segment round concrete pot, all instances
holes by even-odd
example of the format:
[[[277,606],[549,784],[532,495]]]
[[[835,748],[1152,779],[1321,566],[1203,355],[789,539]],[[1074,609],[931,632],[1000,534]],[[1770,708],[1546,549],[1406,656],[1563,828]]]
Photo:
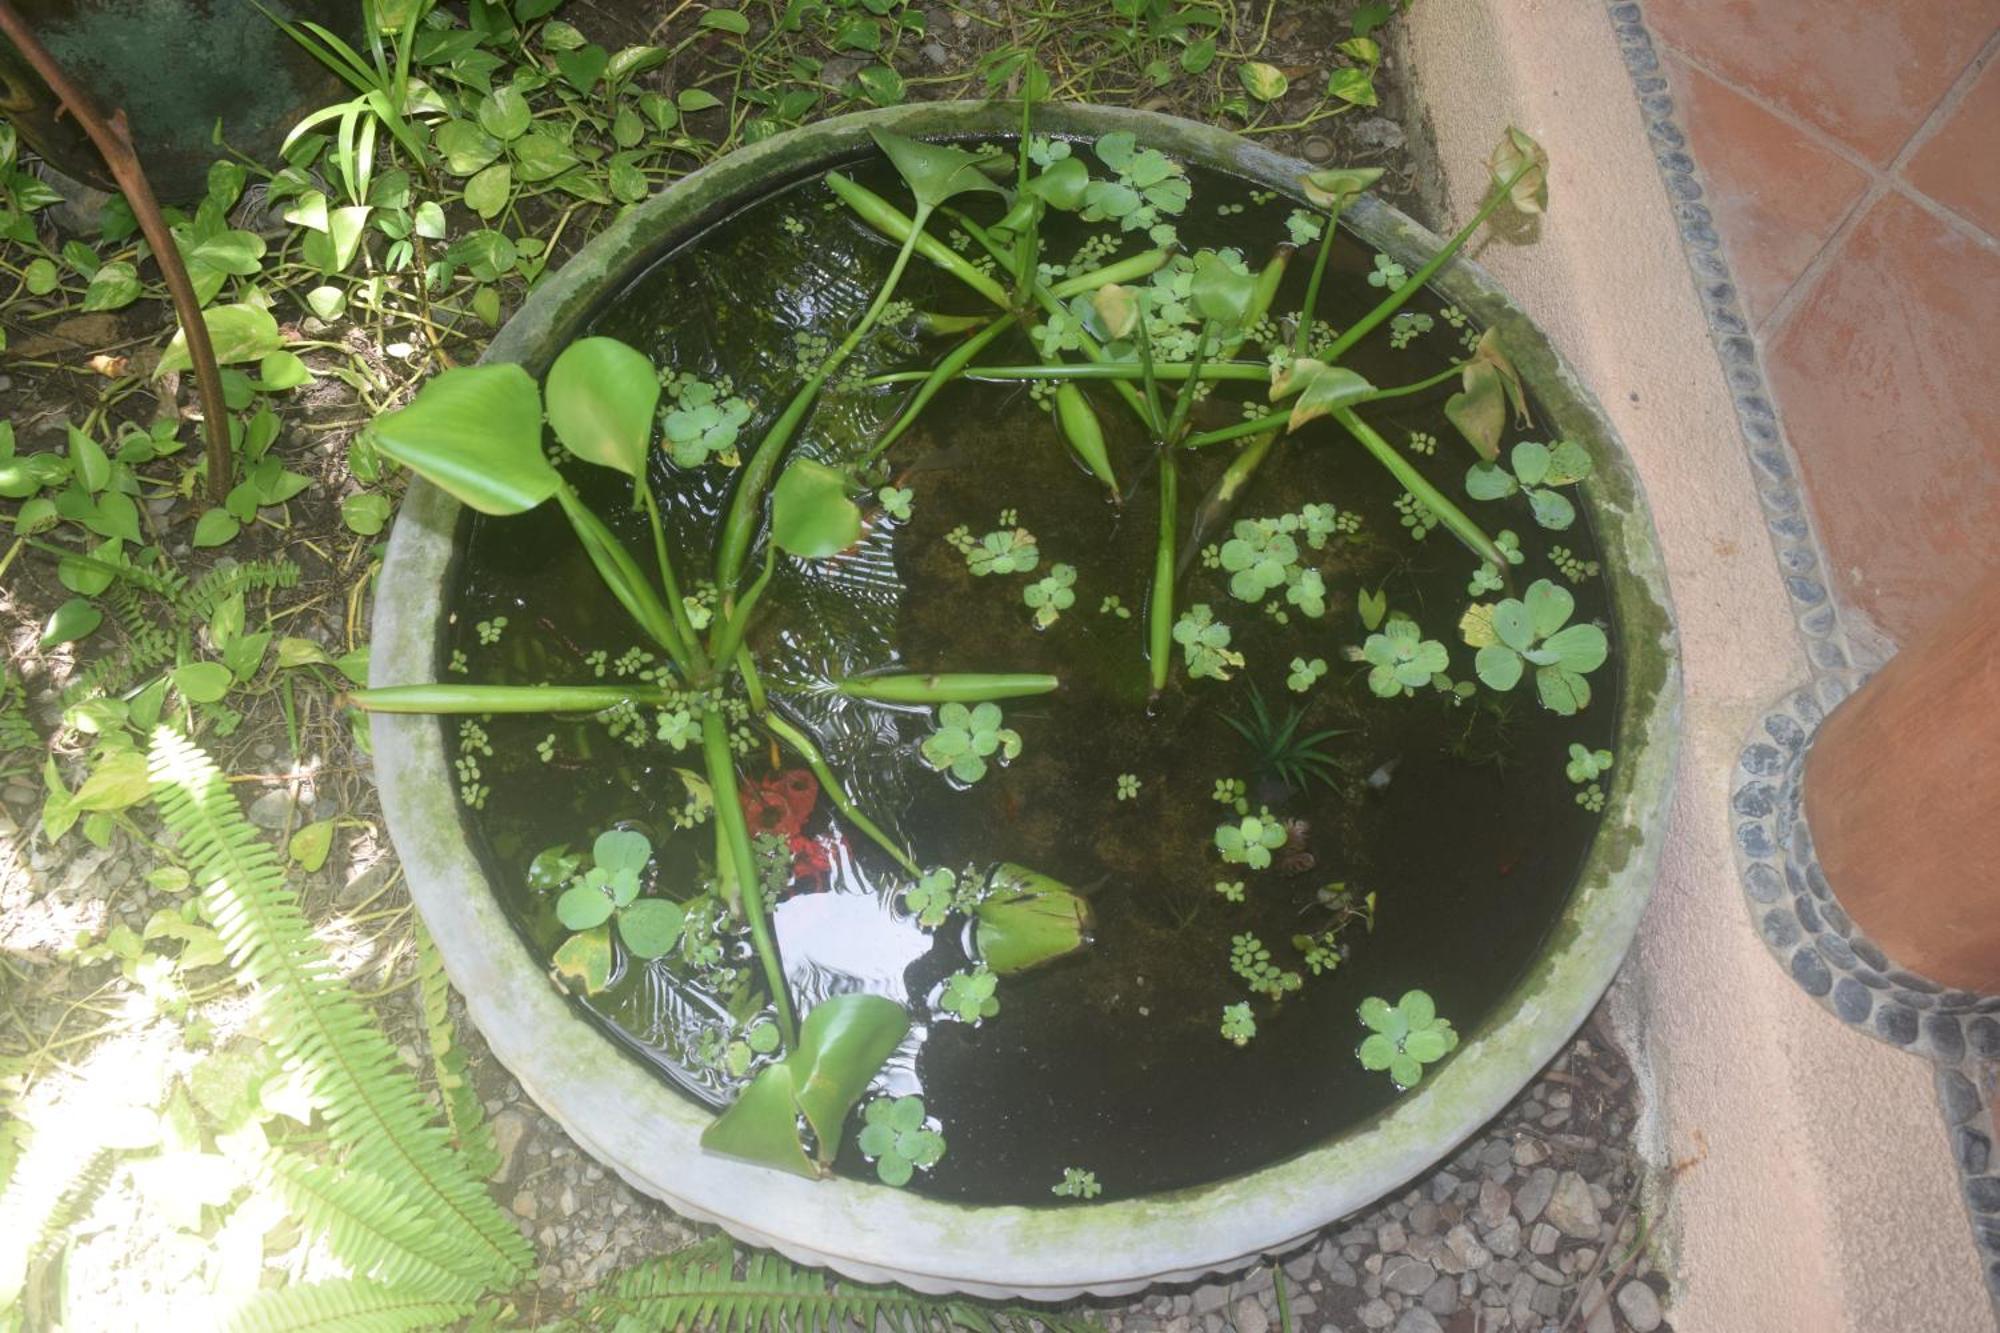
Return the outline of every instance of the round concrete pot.
[[[1543,334],[1476,266],[1462,260],[1445,268],[1433,285],[1483,326],[1498,326],[1551,431],[1585,444],[1597,465],[1581,499],[1602,544],[1624,684],[1604,819],[1578,883],[1538,962],[1446,1064],[1373,1120],[1251,1174],[1161,1196],[1044,1208],[960,1206],[845,1178],[815,1183],[704,1153],[697,1142],[711,1115],[624,1055],[552,986],[491,893],[466,832],[438,719],[377,715],[373,731],[383,806],[415,900],[473,1017],[495,1054],[580,1145],[639,1189],[748,1243],[864,1281],[893,1281],[924,1291],[1055,1300],[1086,1292],[1109,1294],[1241,1267],[1392,1191],[1446,1155],[1499,1111],[1574,1033],[1611,979],[1633,936],[1656,872],[1677,748],[1680,684],[1672,617],[1649,512],[1627,456],[1602,412]],[[872,154],[871,127],[928,137],[1011,132],[1018,110],[964,103],[914,106],[837,118],[740,150],[630,211],[542,285],[490,345],[486,360],[520,362],[538,376],[595,311],[676,242],[778,186]],[[437,680],[460,507],[441,492],[418,481],[403,502],[376,597],[372,681],[384,685]],[[1129,129],[1141,143],[1292,196],[1306,167],[1215,129],[1148,112],[1053,106],[1037,113],[1041,130],[1086,136]],[[1440,242],[1396,210],[1364,197],[1343,219],[1364,240],[1414,270]]]

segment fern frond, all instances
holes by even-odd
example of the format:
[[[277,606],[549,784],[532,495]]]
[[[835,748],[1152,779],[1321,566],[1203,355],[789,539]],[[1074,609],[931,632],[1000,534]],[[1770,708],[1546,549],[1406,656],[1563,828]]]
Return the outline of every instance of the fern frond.
[[[1098,1327],[1089,1319],[1028,1308],[988,1306],[962,1298],[927,1297],[898,1288],[849,1285],[814,1270],[802,1269],[774,1254],[755,1252],[745,1256],[739,1273],[735,1250],[727,1237],[718,1237],[626,1271],[612,1280],[608,1292],[586,1299],[581,1312],[582,1328],[714,1333],[817,1333],[845,1326],[917,1333],[926,1330],[1027,1330],[1036,1326],[1052,1333],[1085,1333]]]
[[[108,1183],[118,1155],[110,1150],[83,1146],[75,1134],[44,1132],[31,1136],[9,1174],[6,1190],[0,1197],[0,1267],[0,1311],[4,1311],[21,1292],[30,1267],[45,1255],[89,1210]]]
[[[473,1313],[472,1301],[442,1301],[365,1279],[341,1279],[261,1291],[236,1310],[227,1326],[232,1333],[401,1333],[446,1325]]]
[[[462,1264],[451,1243],[411,1201],[400,1199],[386,1181],[350,1166],[335,1167],[318,1164],[292,1154],[272,1153],[266,1159],[266,1168],[293,1215],[304,1228],[324,1236],[332,1252],[354,1272],[414,1294],[445,1300],[471,1300],[480,1294],[479,1285],[454,1268]]]
[[[458,1046],[449,1011],[449,985],[438,953],[426,929],[418,922],[414,931],[417,948],[420,1005],[434,1077],[447,1121],[458,1150],[466,1156],[468,1170],[482,1179],[490,1177],[501,1163],[474,1086],[466,1073],[466,1054]]]
[[[248,822],[220,772],[200,749],[162,727],[155,732],[149,764],[155,802],[202,886],[202,908],[224,942],[241,982],[261,989],[272,1042],[288,1065],[304,1068],[334,1141],[348,1150],[347,1164],[382,1180],[425,1210],[458,1257],[453,1270],[481,1284],[511,1286],[532,1259],[532,1250],[430,1118],[420,1091],[367,1009],[333,971],[289,888],[274,850]]]
[[[287,559],[277,558],[269,560],[252,560],[211,570],[193,585],[173,598],[175,609],[183,619],[204,621],[211,617],[219,604],[239,591],[263,590],[294,587],[300,576],[299,566]]]

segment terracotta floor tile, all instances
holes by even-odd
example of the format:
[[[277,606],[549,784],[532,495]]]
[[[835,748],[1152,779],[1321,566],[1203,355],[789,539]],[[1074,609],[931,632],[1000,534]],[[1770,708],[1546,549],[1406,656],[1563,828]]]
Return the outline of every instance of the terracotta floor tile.
[[[1706,199],[1727,248],[1729,262],[1751,319],[1760,323],[1806,267],[1867,187],[1868,177],[1860,168],[1830,152],[1753,100],[1740,95],[1697,68],[1669,56],[1666,62],[1692,152],[1707,183]]]
[[[2000,377],[1993,364],[2000,341],[2000,257],[1896,192],[1872,205],[1767,348],[1767,368],[1840,589],[1895,637],[1905,640],[1928,625],[1971,580],[2000,563]]]
[[[1879,165],[1887,165],[2000,24],[2000,12],[1987,0],[1653,0],[1645,7],[1648,21],[1659,38],[1850,146]]]
[[[1904,174],[1911,184],[1994,235],[2000,237],[2000,58],[1993,58],[1986,65],[1944,124],[1921,146],[1906,165]]]

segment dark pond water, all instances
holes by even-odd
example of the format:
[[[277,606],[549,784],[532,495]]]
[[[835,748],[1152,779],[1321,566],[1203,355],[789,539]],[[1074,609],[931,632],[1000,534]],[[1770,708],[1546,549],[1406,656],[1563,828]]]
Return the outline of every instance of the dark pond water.
[[[884,1077],[894,1092],[921,1090],[950,1147],[910,1188],[948,1199],[1047,1204],[1066,1167],[1093,1170],[1109,1199],[1211,1182],[1276,1161],[1383,1110],[1398,1094],[1389,1077],[1357,1064],[1359,1001],[1424,988],[1462,1033],[1475,1033],[1535,958],[1573,883],[1596,823],[1563,771],[1569,745],[1609,746],[1618,701],[1617,644],[1584,714],[1563,719],[1539,707],[1531,679],[1511,692],[1377,699],[1343,650],[1365,640],[1355,593],[1375,587],[1449,649],[1452,679],[1472,680],[1472,653],[1456,632],[1476,561],[1441,528],[1416,541],[1399,521],[1400,486],[1331,423],[1320,422],[1280,446],[1245,495],[1237,517],[1271,517],[1326,502],[1362,521],[1305,558],[1325,575],[1327,614],[1284,624],[1230,595],[1225,571],[1192,564],[1178,599],[1212,606],[1251,665],[1228,684],[1176,674],[1163,697],[1147,700],[1143,625],[1158,493],[1139,430],[1104,386],[1090,388],[1130,498],[1121,508],[1076,463],[1025,385],[960,383],[945,390],[890,458],[915,507],[907,522],[877,513],[859,550],[814,567],[783,563],[752,644],[767,680],[805,684],[871,668],[1052,671],[1061,691],[1002,705],[1025,752],[964,790],[916,762],[931,717],[808,691],[773,698],[815,737],[860,804],[932,866],[1021,862],[1090,894],[1096,941],[1086,953],[1000,983],[1000,1012],[976,1026],[931,1014],[941,981],[965,962],[963,920],[923,933],[896,902],[906,876],[819,801],[800,828],[802,873],[776,911],[776,929],[802,1009],[833,991],[871,989],[912,1005],[916,1026]],[[601,310],[593,330],[631,341],[665,367],[713,379],[756,401],[745,448],[799,383],[794,335],[841,336],[864,307],[894,254],[813,180],[774,194],[682,245]],[[710,827],[673,831],[700,753],[614,739],[602,722],[502,717],[481,722],[491,754],[474,753],[487,797],[467,818],[526,946],[546,961],[566,934],[524,873],[538,850],[622,824],[653,838],[657,883],[691,894],[714,853]],[[636,642],[552,507],[523,519],[470,521],[447,653],[463,653],[472,679],[586,681]],[[722,1105],[737,1084],[712,1058],[747,1015],[665,963],[622,962],[611,987],[580,1004],[629,1050],[689,1096]],[[1290,204],[1198,170],[1179,232],[1184,248],[1233,245],[1258,267],[1285,238]],[[1264,774],[1223,713],[1248,714],[1251,682],[1278,713],[1300,706],[1303,732],[1332,727],[1333,782],[1296,793]],[[1548,550],[1598,557],[1586,524],[1546,533],[1520,495],[1466,508],[1490,531],[1511,528],[1527,553],[1515,589],[1544,576],[1574,590],[1577,622],[1609,619],[1601,579],[1558,574]],[[705,574],[715,519],[735,474],[724,466],[683,470],[656,453],[653,476],[689,579]],[[1211,840],[1226,812],[1210,794],[1227,777],[1247,780],[1250,803],[1299,822],[1295,839],[1266,871],[1222,863]],[[1414,431],[1436,437],[1436,452],[1408,456],[1451,496],[1473,457],[1439,411],[1449,387],[1365,407],[1362,414],[1400,448]],[[1407,307],[1433,321],[1406,349],[1374,335],[1347,362],[1384,386],[1430,375],[1462,352],[1461,333],[1427,292]],[[906,387],[829,393],[798,446],[838,463],[895,415]],[[1042,561],[1032,574],[973,578],[947,534],[993,530],[1005,508],[1037,536]],[[1351,922],[1338,969],[1313,977],[1291,940],[1333,924],[1320,891],[1337,883],[1377,895],[1373,931]],[[1368,248],[1342,237],[1321,300],[1321,317],[1343,326],[1379,299]],[[1252,996],[1230,966],[1231,938],[1249,932],[1305,984],[1280,1002]],[[865,345],[857,360],[868,373],[928,366],[944,347],[904,318]],[[1058,561],[1076,567],[1075,603],[1048,629],[1036,630],[1021,590]],[[975,312],[977,300],[918,260],[901,292],[918,310]],[[605,474],[573,477],[635,549],[648,548],[644,525]],[[1183,527],[1235,446],[1203,449],[1182,472]],[[1225,385],[1196,410],[1203,428],[1236,422],[1259,385]],[[1242,1048],[1218,1033],[1223,1008],[1249,1000],[1259,1030]],[[1093,229],[1066,217],[1049,227],[1048,257],[1065,260]],[[1324,658],[1330,671],[1304,696],[1286,688],[1292,658]],[[981,356],[986,365],[1037,361],[1025,338],[1010,334]],[[762,742],[743,762],[746,787],[774,781],[773,755]],[[1298,308],[1311,250],[1296,259],[1275,310]],[[850,1135],[840,1170],[872,1178]],[[900,198],[885,169],[861,167],[859,177]],[[483,643],[477,623],[506,616],[499,643]],[[1242,903],[1216,893],[1217,880],[1246,882]],[[1117,797],[1124,774],[1141,780],[1135,800]],[[1114,595],[1131,618],[1099,610]]]

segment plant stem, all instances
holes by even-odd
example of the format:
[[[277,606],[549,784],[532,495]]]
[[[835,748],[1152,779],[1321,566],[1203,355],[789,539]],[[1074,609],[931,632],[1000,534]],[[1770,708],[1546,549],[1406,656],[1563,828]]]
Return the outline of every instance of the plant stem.
[[[862,463],[870,462],[895,442],[916,420],[923,409],[944,385],[963,371],[973,358],[1009,326],[1007,316],[996,316],[978,332],[955,348],[929,372],[909,372],[907,376],[879,377],[869,380],[869,384],[921,381],[920,387],[900,416],[863,456]]]
[[[703,747],[718,827],[718,850],[726,854],[729,866],[718,866],[718,874],[724,877],[724,896],[746,921],[776,1011],[777,1019],[787,1050],[796,1048],[797,1036],[784,969],[771,936],[751,842],[726,728],[720,714],[711,708],[702,715]],[[734,894],[728,887],[733,876]]]
[[[835,682],[836,691],[853,698],[892,704],[923,705],[952,702],[975,703],[1046,694],[1058,688],[1060,680],[1054,675],[1022,673],[940,673],[936,674],[898,674],[851,677]]]
[[[1197,394],[1195,386],[1199,383],[1208,342],[1214,328],[1213,321],[1204,321],[1197,339],[1196,347],[1187,378],[1190,386],[1183,389],[1178,396],[1164,437],[1170,447],[1176,447],[1176,441],[1184,429]]]
[[[829,172],[825,178],[829,186],[866,223],[893,240],[906,242],[914,235],[919,253],[1005,312],[1012,310],[1012,303],[1004,289],[939,240],[922,232],[921,225],[879,196],[836,172]],[[1001,262],[1007,262],[1011,256],[1001,255]]]
[[[1145,378],[1142,366],[1136,362],[1106,361],[1086,364],[1052,363],[1039,365],[967,366],[959,372],[964,378],[976,381],[1004,382],[1046,379],[1054,380],[1137,381]],[[1270,365],[1260,362],[1211,361],[1201,366],[1198,376],[1191,363],[1175,362],[1154,365],[1155,378],[1169,382],[1182,382],[1194,378],[1212,381],[1264,382],[1270,380]],[[911,371],[885,373],[863,382],[870,386],[917,382],[928,378],[932,372]]]
[[[659,706],[668,702],[669,690],[656,686],[628,685],[558,685],[508,686],[436,683],[359,689],[348,692],[343,700],[370,712],[402,714],[439,713],[468,713],[523,714],[603,711],[625,701]]]
[[[1288,424],[1291,413],[1288,409],[1219,429],[1190,436],[1185,442],[1186,447],[1197,448],[1238,438],[1265,430],[1281,430]],[[1413,394],[1436,386],[1459,374],[1464,363],[1455,363],[1434,375],[1410,384],[1387,389],[1377,389],[1353,400],[1350,405]]]
[[[1178,516],[1178,490],[1177,461],[1173,448],[1163,448],[1160,460],[1160,489],[1159,526],[1153,582],[1148,610],[1149,622],[1148,648],[1151,691],[1156,695],[1165,689],[1171,663],[1171,635],[1174,618],[1173,591],[1175,572],[1175,541]]]
[[[765,714],[763,721],[772,734],[789,746],[803,758],[838,811],[851,823],[879,846],[912,876],[920,876],[922,872],[910,854],[891,840],[878,826],[853,804],[820,752],[808,736],[775,712]]]
[[[767,545],[765,562],[759,575],[743,596],[719,619],[711,638],[711,652],[716,663],[726,663],[736,659],[755,608],[773,573],[776,553],[775,546]]]
[[[1294,356],[1303,357],[1307,354],[1317,301],[1336,233],[1340,209],[1329,210],[1297,323],[1293,346]]]
[[[558,481],[555,496],[604,583],[642,629],[665,649],[684,676],[689,674],[692,660],[688,645],[682,642],[674,622],[636,560],[605,524],[585,506],[566,481]]]
[[[118,188],[122,191],[160,269],[185,338],[202,403],[209,499],[222,504],[233,485],[233,465],[228,411],[213,348],[193,285],[135,151],[123,109],[114,110],[107,118],[90,95],[73,82],[8,0],[0,0],[0,30],[80,124],[103,158]]]
[[[1319,358],[1329,364],[1335,363],[1360,340],[1414,297],[1435,274],[1459,252],[1473,233],[1506,201],[1513,186],[1534,167],[1530,164],[1493,190],[1476,215],[1413,275],[1358,322],[1337,337],[1335,341]]]
[[[1336,407],[1331,415],[1384,465],[1408,491],[1436,513],[1448,529],[1479,557],[1505,572],[1509,567],[1506,556],[1485,532],[1349,407]]]
[[[803,385],[745,463],[726,515],[717,562],[717,583],[726,601],[731,598],[762,517],[762,502],[790,439],[803,421],[825,382],[836,372],[875,324],[901,279],[932,209],[921,202],[892,267],[860,321],[815,373]]]
[[[708,662],[701,649],[699,637],[687,612],[665,541],[662,519],[648,478],[642,475],[636,482],[635,489],[648,517],[659,572],[664,586],[668,610],[678,632],[690,652],[690,666],[696,674],[706,673]]]

